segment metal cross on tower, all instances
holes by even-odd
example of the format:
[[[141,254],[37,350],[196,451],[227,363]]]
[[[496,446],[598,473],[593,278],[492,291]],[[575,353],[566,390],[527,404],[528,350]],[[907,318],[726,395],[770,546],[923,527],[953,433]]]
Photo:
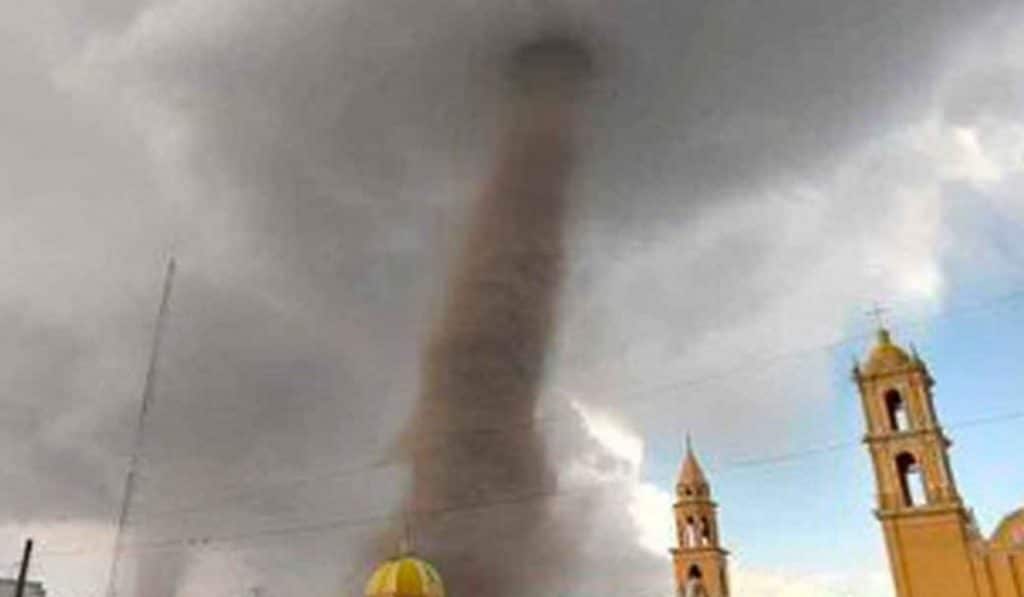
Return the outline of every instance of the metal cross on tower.
[[[875,302],[873,308],[866,312],[866,314],[874,318],[876,324],[879,329],[883,329],[885,326],[883,317],[889,310],[883,307],[877,302]]]

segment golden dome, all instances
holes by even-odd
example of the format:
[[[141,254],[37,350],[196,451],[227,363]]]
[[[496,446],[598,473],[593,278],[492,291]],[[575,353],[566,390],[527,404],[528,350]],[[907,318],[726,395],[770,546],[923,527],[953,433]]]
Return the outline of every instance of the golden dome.
[[[389,560],[380,565],[371,576],[366,586],[365,593],[366,597],[445,597],[444,587],[440,576],[432,565],[425,561],[410,555],[406,555]]]
[[[862,372],[867,375],[875,375],[905,368],[913,363],[912,357],[905,351],[891,341],[890,333],[884,328],[878,330],[878,339],[867,360]]]
[[[991,542],[992,546],[998,548],[1024,548],[1024,507],[1006,516],[998,526],[993,534]]]

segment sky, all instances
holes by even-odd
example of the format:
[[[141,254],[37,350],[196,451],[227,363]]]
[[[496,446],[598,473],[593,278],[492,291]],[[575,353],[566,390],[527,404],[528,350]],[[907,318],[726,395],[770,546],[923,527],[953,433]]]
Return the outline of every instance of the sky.
[[[136,594],[134,583],[181,595],[357,594],[371,563],[358,554],[399,503],[408,472],[384,458],[417,396],[420,351],[436,312],[467,207],[487,175],[497,104],[495,64],[508,49],[558,21],[592,38],[602,69],[588,108],[584,152],[572,195],[568,274],[539,414],[564,491],[538,504],[496,506],[488,511],[510,533],[527,508],[541,507],[572,533],[580,548],[562,574],[538,579],[538,595],[670,595],[671,488],[688,431],[712,481],[737,595],[892,596],[880,532],[871,514],[873,488],[850,366],[870,346],[872,304],[881,303],[898,342],[915,344],[937,379],[936,407],[954,442],[952,458],[960,488],[985,532],[1024,501],[1024,473],[1011,455],[1024,452],[1020,398],[1024,375],[1016,364],[1024,338],[1024,8],[1004,0],[792,1],[781,5],[693,0],[403,3],[396,0],[222,0],[1,1],[0,70],[6,83],[0,109],[0,313],[6,340],[0,360],[0,448],[6,455],[0,499],[0,565],[12,568],[27,534],[38,540],[35,570],[56,597],[101,595],[105,590],[114,518],[119,506],[164,267],[172,254],[179,265],[127,536],[142,546],[126,555],[120,594]],[[434,524],[457,530],[475,517],[457,514]],[[531,553],[495,555],[531,571]]]

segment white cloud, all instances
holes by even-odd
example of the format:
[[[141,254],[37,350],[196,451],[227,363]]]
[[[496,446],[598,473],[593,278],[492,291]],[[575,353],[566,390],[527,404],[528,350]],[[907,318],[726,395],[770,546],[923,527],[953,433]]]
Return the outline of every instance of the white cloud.
[[[732,572],[734,591],[736,595],[747,595],[761,597],[891,597],[893,594],[890,580],[886,574],[876,571],[860,571],[855,569],[838,574],[827,573],[807,574],[796,574],[784,571],[749,569],[740,564],[733,567]]]
[[[638,472],[643,462],[644,443],[642,439],[628,431],[610,415],[586,408],[581,403],[573,401],[570,406],[581,416],[588,433],[613,455],[629,465],[629,470],[634,473]]]
[[[636,534],[634,539],[638,545],[653,555],[663,557],[674,543],[675,532],[672,511],[673,498],[670,493],[655,484],[641,479],[644,461],[644,440],[608,414],[574,401],[571,407],[578,413],[589,436],[619,464],[613,467],[595,466],[595,460],[577,459],[571,462],[564,475],[565,480],[584,483],[617,483],[623,485],[627,500],[625,506],[635,526]]]
[[[589,436],[626,466],[611,475],[604,469],[595,469],[586,462],[574,461],[570,474],[580,481],[603,482],[615,481],[624,485],[627,498],[625,506],[635,526],[634,540],[638,546],[655,556],[667,559],[667,550],[676,543],[672,506],[675,497],[660,486],[641,479],[643,440],[613,417],[574,402],[573,407],[580,415]],[[735,550],[730,572],[735,594],[763,597],[888,597],[892,595],[890,580],[885,570],[863,570],[853,564],[849,570],[800,572],[795,562],[793,570],[769,570],[745,566],[741,546]],[[670,573],[667,566],[663,573],[651,581],[653,586],[663,583]]]

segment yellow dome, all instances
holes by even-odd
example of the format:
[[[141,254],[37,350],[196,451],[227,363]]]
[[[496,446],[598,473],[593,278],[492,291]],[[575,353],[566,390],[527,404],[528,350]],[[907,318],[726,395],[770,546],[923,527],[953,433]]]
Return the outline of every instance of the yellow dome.
[[[864,367],[863,372],[868,375],[883,373],[904,368],[913,362],[911,356],[900,347],[892,342],[889,332],[881,328],[878,333],[878,342],[872,350]]]
[[[993,535],[991,542],[994,547],[1001,548],[1024,548],[1024,507],[1006,516],[997,528]]]
[[[445,597],[444,587],[440,576],[430,563],[409,555],[389,560],[380,565],[370,578],[366,586],[365,593],[366,597]]]

